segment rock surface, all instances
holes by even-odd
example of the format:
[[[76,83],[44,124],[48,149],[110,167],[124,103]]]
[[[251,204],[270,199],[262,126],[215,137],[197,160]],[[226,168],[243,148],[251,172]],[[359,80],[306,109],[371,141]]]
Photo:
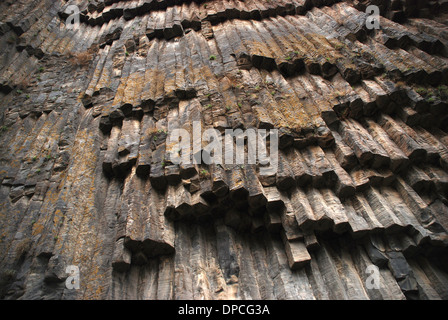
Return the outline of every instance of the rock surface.
[[[93,1],[31,0],[0,2],[0,284],[1,299],[448,299],[448,1],[327,0],[235,1],[101,0]],[[168,136],[176,127],[192,133],[193,122],[200,122],[204,129],[279,129],[279,171],[265,177],[259,174],[260,165],[175,165],[168,160]],[[367,30],[365,8],[372,3],[381,7],[380,30]],[[70,290],[65,286],[67,265],[80,268],[80,290]],[[80,6],[80,26],[72,31],[65,27],[68,5]],[[379,287],[370,289],[370,266],[378,266]]]

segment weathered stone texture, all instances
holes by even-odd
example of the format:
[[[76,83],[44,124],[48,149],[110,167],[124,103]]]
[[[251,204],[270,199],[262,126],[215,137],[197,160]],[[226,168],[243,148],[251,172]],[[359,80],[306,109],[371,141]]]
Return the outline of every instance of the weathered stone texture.
[[[95,1],[9,0],[0,2],[0,272],[0,299],[448,299],[448,1],[325,0],[235,1],[99,0]],[[192,134],[194,121],[206,129],[279,129],[279,154],[278,172],[261,176],[259,164],[233,165],[176,165],[170,161],[168,135],[179,127]],[[381,6],[380,30],[367,30],[365,9],[370,3]],[[82,291],[65,289],[66,266],[79,265]],[[67,5],[80,5],[80,25],[76,31],[64,27]],[[380,288],[368,289],[368,266],[379,267]]]

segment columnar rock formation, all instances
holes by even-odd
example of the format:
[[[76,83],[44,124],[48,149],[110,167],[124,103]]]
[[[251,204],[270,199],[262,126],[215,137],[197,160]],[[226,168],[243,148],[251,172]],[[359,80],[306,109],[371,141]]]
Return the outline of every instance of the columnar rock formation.
[[[0,299],[448,299],[448,0],[346,0],[247,0],[243,1],[121,0],[7,0],[0,2]],[[167,137],[174,128],[190,130],[196,120],[206,129],[279,129],[279,169],[270,176],[260,175],[258,165],[174,165],[167,156]],[[367,29],[365,8],[372,3],[381,9],[380,30]],[[66,266],[80,267],[80,290],[66,289]],[[79,28],[70,29],[65,26],[68,5],[77,5],[81,11]],[[379,288],[369,288],[371,265],[379,267]]]

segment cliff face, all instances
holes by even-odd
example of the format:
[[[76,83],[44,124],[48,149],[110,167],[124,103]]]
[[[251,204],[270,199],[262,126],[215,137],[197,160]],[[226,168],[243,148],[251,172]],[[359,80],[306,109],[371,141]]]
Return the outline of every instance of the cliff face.
[[[447,1],[394,0],[360,1],[315,0],[177,1],[162,0],[118,1],[9,0],[0,2],[0,99],[0,298],[9,299],[448,299],[448,46]],[[195,120],[205,129],[278,129],[280,150],[278,172],[261,177],[258,165],[173,165],[167,158],[167,137],[176,127],[190,131]],[[372,3],[381,8],[380,30],[367,30],[365,8]],[[70,290],[65,285],[67,266],[79,267],[80,290]],[[81,11],[78,29],[65,28],[68,5],[77,5]],[[372,276],[376,276],[378,287],[371,289]]]

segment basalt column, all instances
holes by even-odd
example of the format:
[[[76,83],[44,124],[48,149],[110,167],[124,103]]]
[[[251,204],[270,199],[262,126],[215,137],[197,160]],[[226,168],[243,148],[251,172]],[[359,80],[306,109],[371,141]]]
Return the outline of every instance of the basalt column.
[[[220,1],[118,0],[3,0],[0,9],[0,299],[448,299],[448,1],[393,0],[280,0]],[[195,125],[224,134],[228,130],[275,130],[278,134],[278,162],[274,171],[264,170],[263,163],[177,163],[171,159],[170,135],[178,128],[191,135],[192,159],[207,153],[207,144],[194,137]],[[379,29],[368,29],[366,9],[371,4],[379,7]],[[79,268],[79,291],[66,286],[69,266]],[[377,282],[371,287],[373,273]]]

